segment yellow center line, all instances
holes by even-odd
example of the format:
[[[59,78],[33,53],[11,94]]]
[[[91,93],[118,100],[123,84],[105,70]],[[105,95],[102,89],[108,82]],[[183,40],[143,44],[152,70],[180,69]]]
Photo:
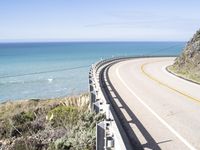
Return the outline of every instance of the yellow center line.
[[[187,94],[172,87],[167,84],[164,83],[160,81],[146,72],[144,68],[146,65],[151,64],[149,63],[144,63],[143,65],[142,63],[141,69],[143,73],[144,74],[149,78],[154,81],[158,83],[160,85],[168,88],[174,91],[187,98],[193,101],[200,103],[200,99],[195,98],[190,95]],[[161,61],[155,61],[158,62],[163,62]],[[153,63],[155,63],[154,61]]]

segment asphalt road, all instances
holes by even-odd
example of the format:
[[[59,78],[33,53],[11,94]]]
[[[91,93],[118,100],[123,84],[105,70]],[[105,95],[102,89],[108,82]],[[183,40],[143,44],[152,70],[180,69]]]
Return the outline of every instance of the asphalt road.
[[[200,85],[195,84],[177,77],[169,73],[165,70],[166,66],[172,64],[174,59],[175,58],[141,58],[124,61],[117,63],[109,68],[108,75],[110,81],[115,90],[110,91],[114,98],[114,100],[118,106],[124,117],[123,123],[127,127],[126,130],[132,142],[136,142],[139,146],[141,144],[144,149],[158,149],[177,150],[200,149]]]

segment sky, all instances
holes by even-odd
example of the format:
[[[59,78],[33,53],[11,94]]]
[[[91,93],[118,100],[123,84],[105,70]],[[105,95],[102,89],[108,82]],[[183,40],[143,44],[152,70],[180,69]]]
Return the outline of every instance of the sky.
[[[189,40],[192,36],[200,27],[200,0],[0,0],[0,42],[49,41],[185,41]]]

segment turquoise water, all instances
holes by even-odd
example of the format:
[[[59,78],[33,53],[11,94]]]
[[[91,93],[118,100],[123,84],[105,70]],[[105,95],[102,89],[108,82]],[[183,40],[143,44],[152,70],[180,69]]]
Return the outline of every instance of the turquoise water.
[[[107,58],[115,56],[127,56],[150,55],[178,55],[185,44],[184,42],[89,42],[81,43],[73,42],[71,43],[11,43],[0,44],[0,101],[36,98],[47,98],[60,97],[86,92],[88,87],[88,76],[89,66],[102,58]]]

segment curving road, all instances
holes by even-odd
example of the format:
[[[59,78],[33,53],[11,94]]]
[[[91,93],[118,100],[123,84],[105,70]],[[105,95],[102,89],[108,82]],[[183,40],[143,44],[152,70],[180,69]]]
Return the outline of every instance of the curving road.
[[[137,149],[143,148],[148,149],[186,150],[189,149],[200,149],[200,85],[195,84],[177,77],[169,73],[165,69],[165,67],[173,63],[174,57],[167,57],[161,58],[144,58],[132,59],[116,63],[109,68],[107,75],[109,79],[110,87],[109,87],[112,97],[114,97],[114,102],[117,106],[120,112],[119,117],[128,136],[130,141],[133,145],[137,145]]]

